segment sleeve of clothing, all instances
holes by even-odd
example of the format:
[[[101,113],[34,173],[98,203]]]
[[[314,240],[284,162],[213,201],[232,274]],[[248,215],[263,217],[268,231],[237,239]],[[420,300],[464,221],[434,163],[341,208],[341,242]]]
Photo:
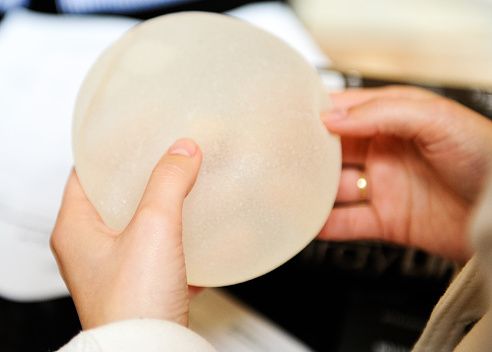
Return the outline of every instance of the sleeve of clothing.
[[[133,352],[137,351],[148,352],[163,352],[167,351],[178,352],[218,352],[207,341],[197,334],[190,330],[178,324],[161,320],[139,319],[116,322],[93,329],[81,332],[57,352]]]
[[[476,208],[470,224],[470,230],[476,254],[465,266],[451,284],[434,309],[425,329],[411,352],[445,351],[468,352],[492,351],[492,313],[490,300],[492,289],[492,174],[479,203]]]
[[[470,232],[472,236],[472,240],[477,254],[486,274],[492,288],[492,209],[492,173],[491,173],[480,202],[476,209],[472,218]]]

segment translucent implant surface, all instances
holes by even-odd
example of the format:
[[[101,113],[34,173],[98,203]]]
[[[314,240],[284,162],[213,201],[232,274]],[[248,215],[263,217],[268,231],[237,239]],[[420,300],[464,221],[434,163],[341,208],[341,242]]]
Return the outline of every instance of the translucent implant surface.
[[[203,286],[219,286],[237,283],[259,276],[282,264],[301,250],[316,236],[332,208],[338,185],[341,162],[340,144],[338,138],[329,134],[319,120],[319,111],[327,106],[317,74],[300,55],[279,39],[246,23],[221,15],[193,12],[162,16],[136,26],[104,52],[92,68],[82,86],[76,106],[73,132],[76,169],[85,192],[107,225],[115,229],[123,229],[131,220],[155,164],[173,142],[180,137],[192,137],[201,147],[204,159],[196,185],[185,202],[183,220],[184,246],[189,284]]]

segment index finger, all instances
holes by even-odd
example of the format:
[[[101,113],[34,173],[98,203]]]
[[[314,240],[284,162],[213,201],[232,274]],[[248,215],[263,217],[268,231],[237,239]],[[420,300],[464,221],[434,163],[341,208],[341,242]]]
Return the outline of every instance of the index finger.
[[[69,221],[69,222],[78,224],[83,223],[88,224],[93,223],[103,224],[103,222],[96,210],[87,197],[81,185],[77,175],[75,169],[72,169],[66,185],[58,217],[58,219]]]

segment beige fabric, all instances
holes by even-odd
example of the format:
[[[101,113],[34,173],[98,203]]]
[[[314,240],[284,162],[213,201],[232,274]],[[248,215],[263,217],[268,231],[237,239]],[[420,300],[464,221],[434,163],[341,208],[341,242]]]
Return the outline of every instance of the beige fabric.
[[[452,283],[435,308],[421,337],[414,347],[413,352],[442,351],[468,352],[483,351],[492,351],[492,311],[488,310],[491,302],[489,293],[492,286],[492,177],[477,209],[471,225],[471,234],[476,253],[475,257],[471,259]],[[467,332],[472,325],[471,331]]]
[[[487,313],[473,328],[463,339],[456,348],[454,352],[465,352],[484,351],[488,351],[492,350],[492,336],[491,332],[492,322],[492,312],[488,311]]]
[[[482,277],[479,273],[476,258],[472,258],[458,275],[435,307],[430,319],[424,332],[413,350],[414,352],[447,351],[451,351],[459,342],[465,333],[466,326],[481,318],[485,312],[487,307],[487,301],[484,295],[484,283]]]
[[[472,237],[472,241],[478,257],[479,258],[481,267],[488,279],[487,283],[489,286],[489,293],[492,288],[492,174],[489,180],[487,189],[486,189],[482,199],[481,204],[476,210],[474,217],[474,221],[472,221],[470,230]]]

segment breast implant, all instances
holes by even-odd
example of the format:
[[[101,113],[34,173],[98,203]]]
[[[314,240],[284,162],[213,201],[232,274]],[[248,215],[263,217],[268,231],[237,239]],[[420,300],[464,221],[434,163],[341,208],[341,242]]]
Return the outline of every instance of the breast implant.
[[[200,286],[222,286],[238,283],[263,275],[284,263],[302,250],[319,233],[333,206],[340,176],[341,152],[339,137],[329,134],[320,120],[320,112],[328,107],[327,95],[316,72],[301,55],[277,37],[242,21],[222,15],[194,12],[185,12],[158,17],[135,26],[106,50],[93,65],[82,86],[75,107],[73,133],[75,167],[83,189],[107,226],[115,230],[123,230],[132,219],[153,169],[160,158],[175,140],[185,137],[193,139],[203,152],[203,162],[195,185],[185,201],[183,212],[183,242],[189,284]]]

